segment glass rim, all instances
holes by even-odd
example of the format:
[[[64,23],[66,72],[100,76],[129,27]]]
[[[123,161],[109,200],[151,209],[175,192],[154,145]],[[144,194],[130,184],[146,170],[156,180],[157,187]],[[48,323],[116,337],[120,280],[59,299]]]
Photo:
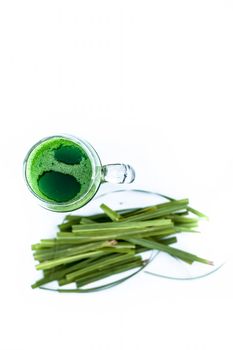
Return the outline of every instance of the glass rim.
[[[44,137],[34,144],[28,151],[24,159],[23,164],[23,173],[24,179],[29,190],[40,202],[44,204],[43,208],[44,207],[52,211],[54,209],[46,207],[49,205],[51,206],[62,207],[69,207],[73,205],[77,202],[82,202],[86,196],[90,193],[95,183],[96,178],[98,174],[97,169],[98,165],[102,169],[102,164],[98,154],[92,146],[87,141],[83,139],[70,134],[55,134],[57,135],[52,135]],[[92,168],[93,174],[92,172],[91,183],[87,192],[83,196],[78,199],[64,202],[58,202],[46,200],[46,199],[41,197],[34,191],[29,182],[27,176],[27,163],[30,156],[33,151],[42,143],[53,138],[61,138],[69,140],[74,142],[80,145],[84,150],[87,154],[91,162]],[[100,177],[97,185],[93,195],[84,203],[76,208],[72,209],[68,209],[67,211],[72,211],[82,207],[86,204],[93,198],[101,184],[101,172]]]

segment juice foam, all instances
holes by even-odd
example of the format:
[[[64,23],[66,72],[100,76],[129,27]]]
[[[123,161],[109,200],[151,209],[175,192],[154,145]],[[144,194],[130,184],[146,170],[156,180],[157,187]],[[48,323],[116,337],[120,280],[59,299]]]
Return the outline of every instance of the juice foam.
[[[73,141],[62,137],[54,137],[44,141],[35,147],[28,158],[26,169],[26,175],[28,183],[34,192],[42,199],[55,203],[63,203],[77,200],[84,196],[90,187],[92,180],[92,164],[86,152],[81,146]]]

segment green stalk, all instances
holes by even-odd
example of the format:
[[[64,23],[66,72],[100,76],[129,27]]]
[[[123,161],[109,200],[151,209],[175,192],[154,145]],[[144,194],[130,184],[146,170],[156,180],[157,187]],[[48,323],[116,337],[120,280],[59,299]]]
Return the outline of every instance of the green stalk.
[[[72,228],[72,232],[78,234],[86,233],[90,234],[94,234],[97,232],[98,234],[103,233],[108,233],[109,231],[114,232],[112,231],[117,231],[130,229],[134,229],[150,227],[171,227],[173,224],[171,220],[169,219],[158,219],[156,220],[152,220],[140,222],[141,221],[131,222],[123,222],[115,223],[117,222],[107,223],[103,223],[87,225],[73,225]]]
[[[70,283],[72,283],[67,280],[65,275],[67,275],[72,272],[78,271],[82,269],[88,267],[90,270],[90,267],[92,267],[91,270],[95,272],[96,271],[96,263],[101,263],[104,265],[106,261],[113,257],[114,258],[120,255],[107,251],[105,251],[105,254],[101,256],[92,258],[86,259],[80,263],[80,262],[74,265],[72,270],[71,267],[68,271],[68,268],[66,272],[59,280],[59,285],[65,285]],[[135,255],[134,254],[130,254],[133,260],[135,257]],[[85,276],[90,274],[90,272],[86,272]],[[86,262],[86,264],[83,263]],[[139,258],[141,257],[136,257]]]
[[[172,202],[164,203],[164,206],[162,207],[155,206],[155,207],[147,212],[144,213],[144,212],[130,216],[129,217],[124,219],[124,222],[143,220],[146,220],[158,218],[164,216],[166,216],[175,212],[181,210],[187,209],[188,201],[188,199],[183,199],[181,200],[174,201]]]
[[[87,216],[67,215],[64,222],[58,226],[60,230],[55,239],[43,239],[38,243],[32,245],[34,258],[39,261],[36,270],[43,270],[44,277],[32,285],[32,289],[53,281],[59,281],[60,286],[77,281],[78,291],[82,292],[79,287],[118,273],[129,270],[135,267],[143,267],[142,258],[136,254],[152,250],[163,251],[190,264],[195,261],[207,264],[213,264],[212,262],[182,250],[169,246],[178,241],[174,234],[186,232],[197,233],[195,229],[198,225],[199,218],[208,218],[203,214],[188,206],[188,199],[174,200],[166,196],[160,195],[170,201],[156,205],[140,208],[123,209],[115,211],[103,203],[101,207],[104,213]],[[101,290],[104,286],[89,289],[89,291]],[[115,286],[119,281],[106,285]],[[188,216],[189,212],[197,216]],[[121,281],[128,279],[131,275]]]
[[[165,238],[161,239],[158,240],[159,243],[168,245],[172,244],[177,243],[177,237],[174,236],[174,237]]]
[[[113,247],[108,247],[101,249],[104,251],[106,251],[116,253],[134,253],[135,251],[135,245],[132,244],[128,242],[117,242],[117,244],[112,246]]]
[[[109,257],[116,256],[116,254],[112,254],[111,252],[107,251],[100,251],[93,257],[84,259],[80,261],[58,266],[59,267],[54,267],[50,269],[46,270],[43,271],[44,277],[48,278],[52,278],[52,280],[60,280],[61,278],[65,278],[65,275],[72,272],[76,271],[88,266],[95,266],[97,261],[99,262],[101,261],[103,262],[109,259]],[[55,274],[55,278],[53,278],[54,273]]]
[[[92,224],[97,223],[95,221],[87,217],[84,217],[80,220],[80,224],[84,225],[85,224]]]
[[[190,212],[196,215],[201,218],[208,220],[208,216],[207,216],[201,212],[193,208],[188,206],[187,208],[189,212]]]
[[[133,238],[140,238],[153,237],[157,237],[161,238],[162,237],[169,236],[169,235],[177,233],[177,230],[174,228],[169,228],[171,229],[166,229],[158,231],[147,231],[133,235],[132,239]],[[128,234],[124,236],[124,239],[127,239],[128,235]]]
[[[151,238],[150,240],[153,241],[168,245],[172,244],[177,243],[177,239],[175,236],[173,237],[158,239],[158,241],[156,236],[156,238],[152,237]],[[150,250],[154,250],[152,249],[147,248],[140,246],[136,246],[135,253],[138,254],[146,252]]]
[[[117,242],[117,244],[112,247],[117,251],[117,250],[126,249],[134,249],[135,247],[135,245],[131,243],[127,242]]]
[[[67,214],[69,215],[66,215],[64,220],[67,221],[76,221],[80,222],[80,221],[82,218],[82,216],[77,215],[73,215]]]
[[[77,282],[77,286],[80,287],[97,281],[111,276],[117,274],[132,270],[132,269],[143,266],[143,262],[142,260],[138,260],[133,262],[118,266],[109,270],[104,271],[90,275],[89,275],[86,277],[80,278]]]
[[[45,254],[49,252],[56,251],[54,250],[58,251],[66,249],[70,247],[70,245],[56,245],[52,247],[47,248],[39,247],[37,248],[39,249],[35,249],[33,253],[34,257],[37,254],[42,254],[46,253]]]
[[[93,215],[85,216],[82,217],[74,215],[67,215],[65,218],[65,220],[70,221],[74,221],[77,217],[77,220],[81,220],[83,217],[88,218],[95,221],[100,222],[110,221],[109,218],[105,213],[100,213],[102,214],[97,214]]]
[[[191,212],[201,218],[207,219],[208,221],[208,217],[206,215],[199,211],[189,206],[187,207],[187,211]],[[172,202],[173,202],[177,201],[173,198],[169,196],[164,195],[159,193],[156,193],[160,196]]]
[[[187,227],[182,225],[183,226],[177,225],[175,225],[175,229],[177,233],[185,232],[196,233],[200,233],[200,231],[196,230],[192,229],[194,228]]]
[[[114,247],[110,248],[112,247],[108,248],[104,248],[101,250],[105,251],[108,251],[109,252],[122,254],[135,253],[135,249],[131,249],[125,248],[117,249]]]
[[[73,242],[77,242],[81,240],[86,239],[86,242],[98,241],[103,240],[110,240],[125,239],[125,237],[132,236],[147,236],[154,235],[169,234],[177,232],[175,229],[159,230],[150,229],[146,230],[126,230],[121,232],[109,234],[105,234],[97,235],[98,234],[92,235],[86,235],[82,234],[75,237],[70,235],[65,237],[64,236],[60,237],[61,236],[58,237],[63,243],[68,241],[68,239],[73,239]],[[67,241],[64,240],[64,238],[67,239]]]
[[[173,222],[177,223],[188,224],[186,223],[191,224],[198,224],[199,219],[197,218],[191,218],[186,216],[176,215],[178,214],[175,214],[167,216],[167,218],[172,220]]]
[[[56,240],[56,244],[59,245],[73,245],[84,244],[93,242],[97,241],[93,238],[95,237],[82,237],[70,236],[62,237],[58,236]],[[105,236],[105,240],[107,239]]]
[[[171,255],[175,256],[184,260],[186,259],[191,261],[195,261],[211,265],[214,263],[210,261],[199,257],[197,256],[182,250],[165,245],[164,244],[146,239],[140,239],[130,238],[126,240],[134,244],[151,249],[155,249],[161,251],[169,253]]]
[[[42,239],[40,243],[35,244],[34,243],[31,247],[32,250],[43,249],[41,248],[45,249],[43,248],[49,248],[54,246],[56,242],[56,239]]]
[[[51,261],[46,261],[36,265],[36,269],[39,270],[44,270],[49,269],[56,266],[72,262],[84,259],[85,258],[87,258],[97,256],[99,255],[99,251],[94,251],[96,252],[91,252],[80,254],[74,256],[62,258],[55,259]]]
[[[47,270],[43,271],[44,275],[45,276],[36,282],[31,286],[33,289],[41,286],[50,282],[57,280],[59,280],[69,273],[77,270],[90,265],[93,262],[97,260],[100,256],[104,256],[102,252],[99,252],[99,256],[98,253],[95,257],[82,260],[77,263],[74,263],[70,266],[65,265],[65,267],[61,266],[59,266],[56,271],[55,269],[57,268],[52,268],[51,270]],[[106,251],[105,255],[109,255],[108,251],[107,253]]]
[[[61,257],[65,257],[87,252],[95,250],[98,250],[102,248],[115,246],[114,245],[118,243],[115,241],[106,241],[102,242],[91,243],[80,245],[76,247],[71,247],[64,249],[59,250],[53,249],[48,252],[44,253],[40,253],[40,252],[34,255],[35,259],[41,259],[47,260],[56,258]]]
[[[72,239],[77,240],[77,242],[81,240],[88,239],[92,240],[93,239],[114,239],[118,237],[124,237],[125,235],[129,235],[146,234],[152,232],[159,234],[161,233],[159,232],[163,232],[166,230],[172,230],[173,232],[177,232],[177,229],[172,225],[174,224],[168,224],[170,225],[159,227],[147,227],[139,229],[126,229],[118,231],[109,229],[108,230],[107,232],[103,232],[99,234],[97,230],[95,234],[88,232],[77,233],[67,232],[58,232],[57,235],[57,239],[68,238]],[[101,238],[96,238],[99,237]]]
[[[110,266],[115,264],[119,262],[125,262],[131,260],[134,255],[134,253],[129,253],[129,254],[113,256],[114,257],[109,257],[106,261],[98,262],[93,266],[92,265],[87,267],[83,269],[66,275],[66,277],[67,281],[71,282],[72,281],[76,281],[78,277],[93,271],[94,270],[106,268],[106,266]]]
[[[81,223],[80,222],[80,220],[71,220],[73,221],[68,221],[63,223],[59,225],[58,226],[61,231],[66,231],[71,230],[72,226],[72,225],[77,224]]]
[[[104,212],[112,221],[116,221],[116,222],[120,220],[123,217],[115,211],[111,209],[111,208],[104,204],[101,204],[100,207]]]
[[[98,279],[104,278],[101,276],[107,273],[110,273],[111,275],[111,271],[113,271],[117,268],[121,267],[121,268],[127,264],[135,263],[136,262],[142,264],[142,260],[141,256],[132,256],[130,260],[129,258],[128,261],[124,262],[120,262],[110,266],[111,267],[108,266],[104,268],[100,269],[93,269],[93,271],[87,273],[82,275],[83,276],[78,277],[78,281],[75,281],[75,280],[71,282],[69,281],[65,278],[60,279],[58,282],[59,286],[63,286],[74,282],[79,283],[79,281],[88,280],[93,278],[94,277],[98,277]],[[106,261],[106,259],[102,259],[102,261]],[[100,262],[100,259],[97,261]]]

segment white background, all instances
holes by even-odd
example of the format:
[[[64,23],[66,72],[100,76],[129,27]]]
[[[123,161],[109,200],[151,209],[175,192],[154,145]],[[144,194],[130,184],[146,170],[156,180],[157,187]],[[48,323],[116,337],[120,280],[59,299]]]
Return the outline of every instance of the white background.
[[[0,313],[1,323],[0,350],[79,349],[183,349],[188,350],[217,349],[232,350],[232,265],[229,261],[222,269],[205,279],[189,282],[172,281],[141,275],[114,289],[99,293],[84,295],[65,295],[29,289],[36,276],[29,246],[42,237],[52,233],[62,215],[45,211],[32,201],[24,185],[22,177],[22,161],[27,150],[42,137],[58,133],[68,133],[85,138],[96,148],[103,162],[128,162],[136,168],[137,178],[133,187],[153,190],[179,197],[189,197],[195,205],[220,220],[219,242],[224,241],[229,250],[232,243],[231,206],[233,169],[232,164],[233,67],[233,5],[231,0],[161,1],[24,1],[2,0],[0,7],[0,39],[1,193]]]

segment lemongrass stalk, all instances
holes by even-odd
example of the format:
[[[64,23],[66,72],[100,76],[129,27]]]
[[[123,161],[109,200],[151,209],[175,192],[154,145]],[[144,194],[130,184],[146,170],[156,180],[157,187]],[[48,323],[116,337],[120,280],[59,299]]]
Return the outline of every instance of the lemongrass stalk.
[[[96,252],[87,252],[89,253],[78,254],[74,256],[62,258],[55,259],[50,261],[46,261],[36,265],[36,269],[39,270],[44,270],[49,269],[53,267],[68,263],[84,259],[85,258],[93,257],[99,255],[99,251],[94,251]]]
[[[116,221],[116,222],[120,220],[123,217],[115,211],[113,210],[105,204],[101,204],[100,207],[104,212],[112,221]]]
[[[78,282],[80,281],[92,279],[94,277],[99,277],[96,279],[100,279],[102,278],[101,276],[107,273],[108,274],[109,272],[111,276],[111,271],[113,271],[117,268],[121,268],[126,265],[134,263],[140,263],[141,266],[142,264],[142,260],[141,256],[131,256],[133,257],[129,260],[125,262],[119,262],[119,263],[109,267],[109,266],[100,270],[95,269],[95,270],[92,271],[82,275],[82,276],[78,278]],[[76,282],[77,284],[77,281],[68,281],[65,277],[60,279],[59,280],[58,282],[59,286],[64,286],[71,283]]]
[[[103,248],[102,251],[103,251],[122,254],[135,253],[135,249],[123,248],[117,249],[114,247],[110,248],[112,247],[107,247],[109,248]]]
[[[179,232],[182,233],[186,232],[195,233],[200,233],[200,231],[196,230],[195,230],[192,228],[184,226],[176,225],[175,224],[175,229],[178,234]]]
[[[76,221],[74,220],[80,221],[82,218],[82,216],[76,215],[71,215],[69,214],[65,216],[64,220],[67,221]]]
[[[95,242],[95,238],[93,237],[79,237],[73,236],[59,237],[59,235],[56,239],[56,243],[58,246],[61,245],[74,245],[85,244],[93,242]],[[106,240],[107,240],[106,236],[105,239]]]
[[[208,216],[207,216],[201,212],[189,206],[188,207],[187,209],[191,212],[199,217],[207,220],[209,219]]]
[[[80,224],[82,225],[89,224],[93,224],[97,223],[93,220],[87,217],[83,217],[80,221],[79,225]]]
[[[79,263],[75,262],[70,266],[66,265],[65,266],[61,266],[43,271],[44,275],[44,277],[35,282],[31,287],[34,289],[50,282],[57,280],[59,280],[69,273],[90,265],[93,262],[97,260],[101,256],[103,256],[103,252],[99,252],[99,256],[98,253],[95,257],[86,259],[83,260],[78,262]],[[106,252],[104,255],[109,255],[109,252]]]
[[[74,242],[79,242],[79,241],[83,242],[84,238],[86,243],[88,242],[106,240],[110,240],[125,239],[126,237],[133,236],[133,237],[137,236],[141,236],[160,235],[164,234],[165,235],[173,233],[177,232],[176,231],[175,229],[170,229],[166,231],[164,230],[145,230],[141,232],[140,230],[126,230],[121,232],[109,234],[104,233],[106,234],[97,235],[97,233],[93,235],[94,234],[85,235],[87,234],[81,234],[77,236],[68,235],[68,233],[66,236],[58,237],[58,240],[60,240],[64,243],[69,241],[69,239]]]
[[[169,254],[177,257],[183,259],[192,260],[190,261],[195,261],[211,265],[213,265],[213,262],[209,260],[204,259],[188,252],[175,248],[168,246],[158,242],[152,241],[147,239],[143,239],[129,238],[128,241],[134,244],[140,245],[147,248],[158,250],[169,253]]]
[[[79,220],[74,220],[61,223],[63,224],[58,225],[58,228],[62,231],[66,231],[71,230],[72,226],[72,225],[77,224],[81,223],[80,222],[80,218]]]
[[[40,253],[40,252],[34,255],[35,259],[39,259],[41,258],[47,260],[56,258],[61,257],[65,257],[87,252],[95,250],[99,250],[99,249],[107,247],[111,247],[117,244],[117,242],[115,241],[105,241],[103,242],[98,242],[85,244],[76,246],[77,247],[72,247],[72,246],[68,248],[59,250],[54,249],[51,251],[44,253]]]
[[[43,240],[39,243],[35,244],[32,244],[31,249],[33,250],[48,249],[55,246],[56,244],[56,239],[49,239],[47,240]]]
[[[146,220],[158,218],[164,216],[166,216],[175,212],[181,210],[187,209],[188,203],[188,199],[181,199],[183,200],[179,200],[172,202],[170,202],[166,203],[166,206],[158,208],[157,206],[147,212],[144,213],[144,212],[130,216],[124,219],[124,222],[134,221],[141,220]]]
[[[163,237],[171,235],[177,233],[177,230],[174,228],[168,228],[170,229],[166,229],[157,231],[147,231],[140,233],[136,233],[129,237],[138,238],[155,237]],[[127,233],[126,235],[122,238],[127,239],[128,235]]]
[[[123,222],[115,223],[117,222],[108,223],[104,223],[85,225],[73,225],[72,228],[72,232],[75,233],[79,234],[87,232],[89,233],[93,233],[94,234],[96,232],[101,233],[108,232],[109,230],[113,231],[115,230],[117,231],[122,230],[133,229],[149,227],[171,227],[173,224],[171,220],[169,219],[158,219],[154,220],[144,221],[127,222]]]
[[[135,253],[130,253],[128,254],[122,255],[118,254],[115,256],[110,257],[104,261],[98,262],[95,263],[97,264],[92,265],[80,270],[66,275],[67,282],[68,281],[73,281],[77,280],[77,278],[85,274],[93,271],[93,270],[105,268],[107,266],[111,266],[117,263],[122,262],[130,261],[130,260],[134,254]]]
[[[163,238],[158,240],[158,242],[164,244],[168,245],[177,243],[177,237],[174,236],[174,237]]]
[[[134,234],[150,232],[161,231],[168,229],[172,229],[175,230],[175,225],[171,222],[166,225],[158,226],[151,226],[139,228],[122,228],[118,231],[114,226],[114,229],[110,228],[108,228],[105,230],[97,230],[93,231],[91,230],[87,230],[76,232],[58,232],[57,234],[57,238],[62,237],[79,238],[83,237],[90,238],[98,236],[106,237],[106,236],[118,234],[127,234],[125,233]]]
[[[185,224],[189,223],[198,224],[199,220],[198,218],[193,218],[185,216],[175,214],[167,216],[167,218],[172,220],[173,222],[178,223],[183,223],[181,224],[185,223]]]
[[[143,266],[144,262],[139,260],[123,265],[121,265],[106,271],[100,272],[98,274],[94,274],[86,277],[77,281],[77,286],[80,287],[100,280],[117,274],[132,270],[133,269]]]

